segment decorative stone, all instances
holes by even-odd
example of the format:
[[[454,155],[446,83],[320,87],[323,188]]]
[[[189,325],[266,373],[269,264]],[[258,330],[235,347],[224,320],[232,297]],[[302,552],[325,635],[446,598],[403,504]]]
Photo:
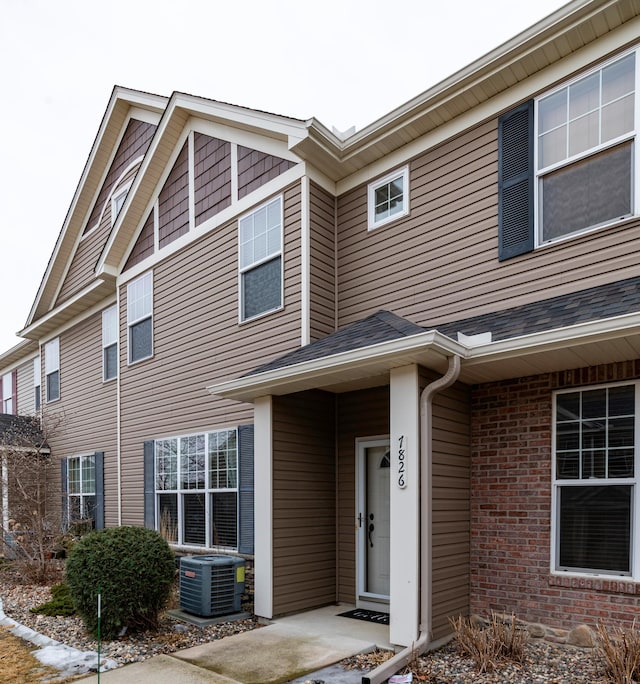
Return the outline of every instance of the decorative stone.
[[[527,630],[531,638],[542,638],[546,635],[547,631],[544,625],[537,623],[529,623],[527,626]]]
[[[567,636],[567,644],[583,648],[594,648],[595,645],[595,641],[593,633],[590,627],[584,624],[582,624],[570,630]]]

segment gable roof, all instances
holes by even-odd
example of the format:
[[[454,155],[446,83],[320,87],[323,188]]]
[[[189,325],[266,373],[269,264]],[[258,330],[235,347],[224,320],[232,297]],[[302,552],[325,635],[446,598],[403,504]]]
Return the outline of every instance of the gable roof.
[[[52,315],[58,290],[81,237],[87,220],[115,153],[124,124],[132,108],[142,109],[158,117],[165,106],[167,98],[116,86],[113,91],[77,187],[24,328],[19,334],[34,339],[44,336],[59,324],[61,316]],[[63,305],[57,308],[61,313],[64,309],[67,320],[101,299],[114,287],[113,283],[105,283],[104,279],[95,282]],[[33,329],[36,322],[40,324]]]
[[[251,375],[337,354],[422,333],[425,329],[389,311],[381,310],[371,315],[323,338],[282,356],[253,370],[245,375]]]

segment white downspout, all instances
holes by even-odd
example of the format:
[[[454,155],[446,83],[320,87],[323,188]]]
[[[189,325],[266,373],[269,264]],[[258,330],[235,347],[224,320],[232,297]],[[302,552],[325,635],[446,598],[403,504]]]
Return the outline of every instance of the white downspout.
[[[449,358],[449,366],[446,374],[426,386],[420,395],[420,480],[421,486],[420,513],[420,633],[417,641],[397,654],[362,678],[362,684],[380,684],[408,663],[410,659],[424,652],[430,644],[432,625],[431,587],[432,581],[431,571],[432,555],[431,532],[432,484],[432,401],[434,396],[456,382],[460,374],[461,360],[459,356],[454,355]]]

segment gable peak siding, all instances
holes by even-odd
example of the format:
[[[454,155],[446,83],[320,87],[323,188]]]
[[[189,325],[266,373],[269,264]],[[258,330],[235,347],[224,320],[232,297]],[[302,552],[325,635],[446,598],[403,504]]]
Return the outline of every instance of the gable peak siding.
[[[130,119],[113,161],[106,176],[84,231],[86,233],[92,229],[98,219],[104,204],[111,193],[114,185],[126,167],[135,159],[145,154],[150,144],[156,129],[155,125],[135,119]]]
[[[123,269],[125,271],[143,261],[154,253],[155,249],[155,207],[150,212],[141,232],[138,237]]]
[[[186,140],[158,197],[158,215],[159,247],[161,248],[189,231],[189,162],[188,143]]]
[[[242,198],[263,185],[291,168],[296,163],[269,154],[238,145],[237,151],[238,163],[238,197]]]
[[[195,226],[199,225],[225,208],[231,205],[231,144],[227,141],[216,139],[195,131],[194,136],[194,200]]]
[[[56,301],[56,305],[64,302],[89,284],[93,277],[98,260],[111,233],[113,223],[110,196],[104,205],[99,225],[92,231],[83,235],[76,248]],[[120,187],[133,180],[139,168],[139,164],[130,169],[120,182]]]

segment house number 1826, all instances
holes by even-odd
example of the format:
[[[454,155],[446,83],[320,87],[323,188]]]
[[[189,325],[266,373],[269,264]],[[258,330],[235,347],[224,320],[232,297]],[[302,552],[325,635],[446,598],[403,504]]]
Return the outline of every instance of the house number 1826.
[[[398,439],[397,459],[398,471],[397,483],[399,488],[406,488],[406,439],[404,435],[401,435]]]

